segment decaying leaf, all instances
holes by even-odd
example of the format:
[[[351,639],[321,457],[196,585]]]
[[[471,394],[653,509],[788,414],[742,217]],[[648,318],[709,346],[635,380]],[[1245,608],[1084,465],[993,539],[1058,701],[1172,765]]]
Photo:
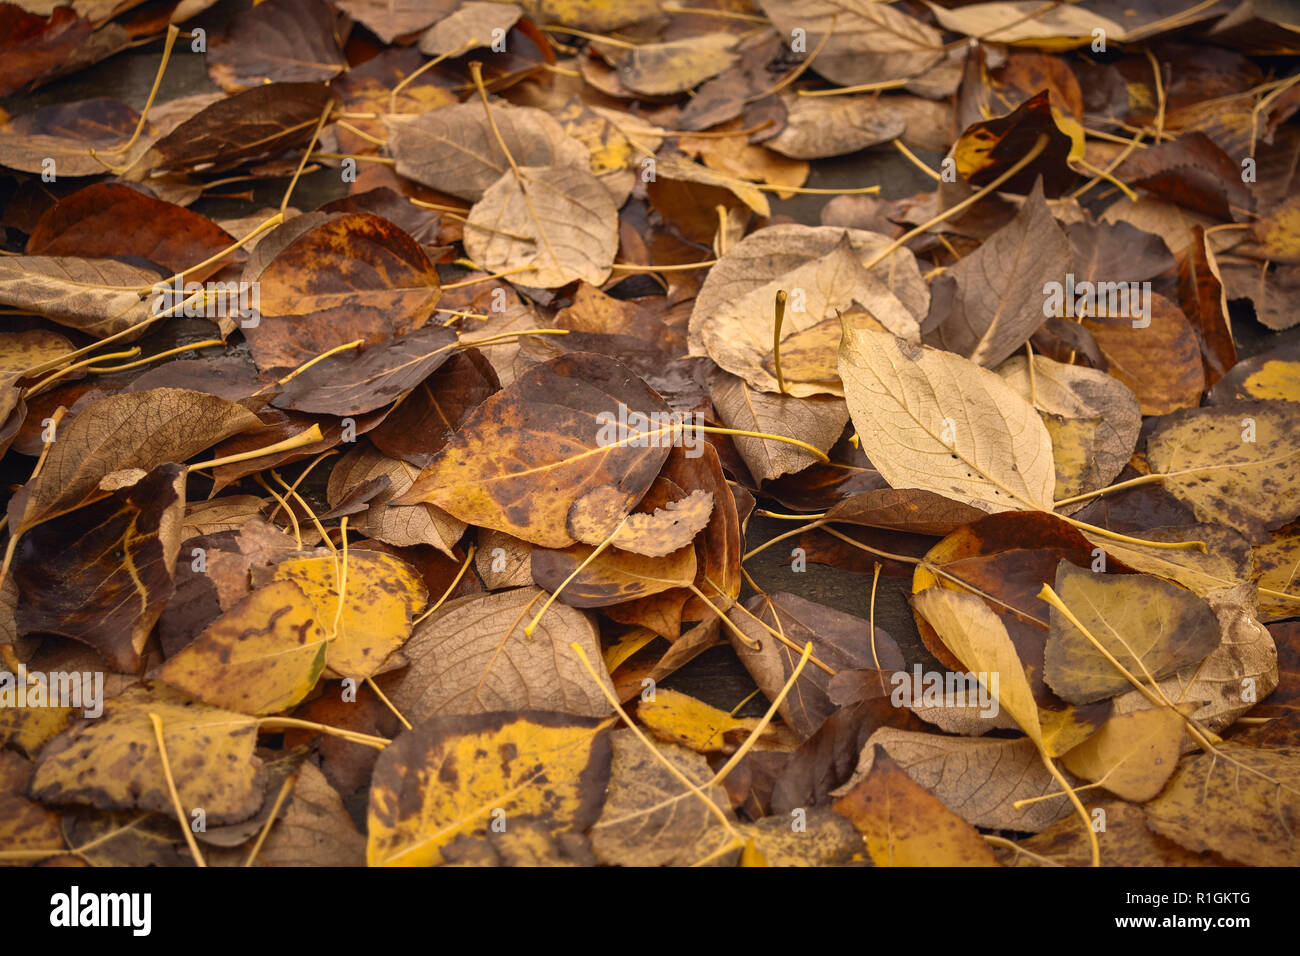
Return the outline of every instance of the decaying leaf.
[[[886,332],[854,330],[840,346],[840,373],[851,415],[865,453],[892,487],[928,490],[991,511],[1030,508],[1051,510],[1055,477],[1050,436],[1034,408],[1012,390],[995,374],[960,356],[926,346],[913,345]]]
[[[587,829],[599,815],[610,770],[609,721],[547,712],[526,710],[431,718],[400,735],[379,757],[371,787],[367,860],[370,866],[419,866],[440,863],[443,850],[457,835],[483,833],[497,820],[535,820],[556,831]]]
[[[103,809],[135,809],[174,813],[149,713],[162,718],[164,739],[182,806],[204,808],[210,823],[238,822],[254,814],[264,798],[258,780],[261,760],[254,755],[258,723],[255,718],[203,705],[164,685],[153,684],[133,688],[106,703],[102,718],[77,722],[43,749],[30,787],[34,798],[53,803],[76,803]]]

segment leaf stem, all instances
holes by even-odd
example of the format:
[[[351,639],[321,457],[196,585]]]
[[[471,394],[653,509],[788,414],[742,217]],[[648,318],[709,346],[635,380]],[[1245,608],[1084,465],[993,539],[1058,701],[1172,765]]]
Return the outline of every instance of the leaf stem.
[[[151,711],[148,715],[154,730],[163,772],[180,827],[185,838],[197,867],[204,869],[207,865],[191,831],[190,822],[186,815],[178,794],[164,740],[162,718]]]
[[[189,466],[189,471],[219,467],[225,465],[253,459],[275,453],[292,450],[321,441],[323,437],[318,424],[313,424],[311,427],[285,440],[265,447],[210,460]]]
[[[788,394],[782,372],[780,358],[780,349],[781,333],[787,298],[786,290],[778,290],[775,299],[775,316],[773,336],[773,352],[775,376],[777,380],[779,393],[783,395]]]

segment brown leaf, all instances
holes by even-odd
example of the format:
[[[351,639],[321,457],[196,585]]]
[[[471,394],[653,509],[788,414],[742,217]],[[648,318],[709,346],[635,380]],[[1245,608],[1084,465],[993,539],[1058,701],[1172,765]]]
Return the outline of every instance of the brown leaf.
[[[367,445],[362,445],[343,456],[331,471],[327,494],[331,507],[336,507],[346,492],[359,484],[382,476],[389,480],[388,488],[369,500],[368,508],[351,525],[382,541],[399,546],[429,544],[450,556],[454,545],[464,533],[466,525],[435,506],[427,503],[403,506],[390,505],[392,499],[407,492],[415,481],[419,469],[401,460],[390,458]]]
[[[259,368],[293,367],[329,349],[359,339],[372,346],[422,327],[432,314],[441,290],[437,272],[417,243],[387,220],[365,213],[350,213],[333,218],[298,236],[256,276],[244,275],[260,283],[261,322],[243,330]],[[383,372],[382,360],[345,357],[335,360],[344,364],[360,362],[368,375],[370,363],[378,362]]]
[[[401,175],[448,194],[476,203],[512,168],[479,101],[473,101],[429,111],[414,117],[391,116],[387,121],[390,152],[397,161],[396,170]],[[568,135],[562,125],[543,110],[527,107],[504,108],[494,105],[491,117],[517,166],[589,168],[589,152],[582,144]]]
[[[961,355],[989,368],[999,364],[1017,350],[1049,316],[1044,300],[1044,284],[1062,282],[1069,267],[1069,241],[1046,207],[1040,185],[1036,185],[1013,220],[986,240],[974,253],[959,260],[949,271],[958,286],[950,311],[936,330],[926,335],[925,341]]]
[[[209,172],[227,169],[253,159],[273,156],[281,151],[309,140],[320,116],[332,95],[327,87],[313,83],[271,83],[258,86],[213,103],[157,141],[126,175],[137,180],[150,172],[201,168]]]
[[[326,82],[344,70],[346,64],[335,29],[336,13],[324,0],[267,0],[236,15],[224,32],[212,38],[207,61],[209,73],[220,86],[231,92],[273,81],[299,83]]]
[[[73,193],[47,210],[28,239],[27,251],[29,255],[98,258],[133,255],[154,261],[172,273],[180,272],[203,261],[234,244],[235,239],[209,219],[175,204],[155,199],[139,189],[124,184],[99,183]],[[238,261],[243,252],[236,252],[224,261]],[[209,274],[210,270],[192,274],[198,280]]]
[[[583,167],[568,165],[536,165],[509,170],[486,189],[465,222],[465,250],[472,260],[491,272],[512,272],[514,282],[541,288],[555,288],[580,279],[599,286],[608,278],[617,246],[617,210],[606,188]]]
[[[185,470],[178,464],[159,465],[142,479],[92,504],[36,525],[21,537],[12,570],[20,591],[17,618],[20,633],[44,632],[73,638],[96,648],[117,670],[135,671],[147,638],[173,593],[172,569],[180,548],[180,524],[184,509]]]
[[[806,160],[848,154],[901,137],[907,127],[904,116],[893,109],[889,102],[872,95],[806,97],[792,96],[786,98],[786,123],[778,135],[764,143],[768,148],[789,157]]]
[[[181,462],[226,437],[260,426],[256,416],[241,406],[204,393],[175,389],[157,389],[111,396],[88,406],[62,428],[53,443],[41,473],[9,500],[10,533],[20,532],[104,496],[98,484],[105,475],[127,468],[150,470],[169,462]]]
[[[757,595],[745,603],[750,614],[734,610],[728,616],[759,648],[750,649],[732,635],[732,646],[761,690],[770,698],[775,698],[792,673],[801,649],[811,640],[814,656],[834,671],[866,667],[896,669],[905,665],[896,641],[878,625],[873,636],[869,622],[787,592],[777,592],[767,596]],[[779,712],[801,740],[810,736],[835,709],[826,693],[830,676],[810,662],[803,668],[793,690],[783,702]],[[780,641],[759,625],[759,620],[786,636],[793,646]]]
[[[530,587],[451,600],[418,626],[403,649],[409,668],[379,680],[396,707],[414,724],[432,716],[543,709],[595,717],[609,715],[611,707],[569,646],[577,641],[591,660],[599,665],[598,636],[590,618],[583,612],[555,604],[545,613],[531,637],[524,634],[524,627],[541,606],[545,593]]]
[[[886,754],[876,753],[870,773],[855,787],[835,802],[834,810],[852,821],[862,834],[869,854],[876,866],[998,866],[996,859],[977,831],[954,814],[942,803],[908,778],[907,774]]]
[[[828,453],[840,436],[848,419],[848,410],[842,399],[833,396],[817,395],[801,398],[754,390],[743,379],[717,368],[709,376],[710,393],[716,411],[726,427],[796,438]],[[786,442],[736,435],[732,440],[754,479],[761,482],[800,471],[818,461],[812,453]]]
[[[612,436],[607,444],[600,436],[616,429],[620,405],[634,413],[666,415],[668,409],[657,396],[614,360],[586,353],[575,353],[538,366],[479,406],[396,505],[430,501],[464,521],[503,531],[544,547],[563,548],[575,543],[564,524],[573,502],[600,485],[615,485],[623,491],[626,512],[645,494],[668,453],[657,431],[647,428],[644,438]]]
[[[1119,318],[1110,319],[1086,318],[1082,321],[1109,361],[1109,373],[1129,387],[1137,395],[1143,415],[1162,415],[1178,409],[1197,405],[1205,385],[1199,346],[1193,329],[1176,304],[1153,292],[1150,297],[1150,314],[1141,319]],[[1140,321],[1147,321],[1150,327],[1134,327]]]

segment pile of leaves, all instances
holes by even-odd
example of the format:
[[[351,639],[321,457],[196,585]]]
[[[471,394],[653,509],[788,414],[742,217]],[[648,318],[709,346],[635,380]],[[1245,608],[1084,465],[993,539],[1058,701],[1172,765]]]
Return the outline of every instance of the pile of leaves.
[[[1263,336],[1298,323],[1300,28],[1251,3],[827,2],[808,0],[266,1],[208,27],[207,0],[46,4],[0,3],[0,91],[10,95],[146,42],[167,62],[198,55],[219,91],[151,101],[143,112],[109,97],[59,103],[0,116],[6,255],[0,258],[0,442],[8,494],[0,620],[0,862],[78,865],[543,864],[1275,865],[1300,862],[1300,350],[1285,333],[1238,362],[1243,327]],[[856,180],[805,223],[773,210],[842,157],[875,147],[928,187],[891,200]],[[661,685],[704,651],[723,645],[753,678],[760,718]],[[800,594],[808,561],[855,573],[855,615]],[[913,617],[885,629],[874,622],[881,574],[906,582]],[[760,591],[744,561],[770,546],[789,550],[787,589]],[[238,215],[200,214],[206,203],[251,183]],[[67,700],[70,674],[104,687],[101,703]],[[308,182],[336,189],[318,209],[293,206]],[[757,512],[790,530],[746,536]]]

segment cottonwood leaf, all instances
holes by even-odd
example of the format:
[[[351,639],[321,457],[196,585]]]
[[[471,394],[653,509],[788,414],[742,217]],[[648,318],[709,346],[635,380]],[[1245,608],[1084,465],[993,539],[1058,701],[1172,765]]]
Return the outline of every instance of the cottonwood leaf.
[[[826,395],[816,395],[803,398],[755,390],[740,377],[716,368],[709,376],[710,394],[716,411],[726,427],[796,438],[827,453],[841,435],[848,420],[848,410],[842,398]],[[789,443],[735,434],[731,439],[755,480],[761,482],[803,470],[818,460],[811,452]]]
[[[556,831],[583,831],[599,815],[610,773],[609,721],[550,712],[526,710],[434,717],[400,734],[380,755],[371,783],[368,822],[367,863],[372,866],[426,866],[441,863],[444,848],[460,834],[483,834],[503,813],[506,822],[536,821]]]
[[[116,334],[145,321],[152,315],[148,290],[163,280],[157,272],[111,259],[40,256],[6,256],[0,262],[0,304],[43,316],[57,323],[98,338]]]
[[[405,37],[427,27],[440,19],[453,13],[460,4],[459,0],[340,0],[338,7],[364,25],[386,44],[391,44],[400,37]]]
[[[342,553],[328,553],[291,557],[277,564],[272,580],[292,582],[301,588],[311,603],[320,628],[329,636],[325,662],[330,671],[341,676],[359,679],[372,676],[392,653],[410,637],[412,620],[426,602],[426,588],[412,565],[389,554],[358,550],[347,553],[345,571]]]
[[[997,700],[1036,745],[1043,747],[1043,730],[1037,705],[1019,657],[1003,623],[984,601],[972,594],[939,588],[930,588],[912,597],[913,605],[932,625],[948,648],[969,671],[978,675],[998,675]]]
[[[884,329],[911,341],[919,341],[919,326],[899,299],[861,265],[847,232],[826,255],[801,265],[746,293],[732,303],[722,306],[698,327],[704,349],[720,367],[743,378],[756,389],[767,392],[780,392],[780,383],[765,361],[772,349],[775,314],[773,306],[778,290],[793,290],[800,300],[794,308],[787,307],[782,326],[783,339],[808,330],[860,303]],[[837,382],[785,381],[786,393],[798,397],[827,393],[835,394],[840,390]]]
[[[297,236],[259,271],[251,262],[244,280],[257,282],[260,289],[260,322],[243,330],[259,369],[296,366],[332,348],[360,339],[370,347],[420,328],[430,318],[441,291],[437,271],[419,244],[389,221],[368,213],[347,213],[320,223]],[[334,356],[333,369],[354,368],[364,375],[382,371],[387,351],[368,356]],[[416,339],[411,346],[428,345],[429,351],[445,343]],[[319,385],[322,373],[318,372],[309,382]]]
[[[61,832],[59,815],[26,797],[28,787],[35,767],[19,754],[9,751],[0,751],[0,853],[48,850],[53,857],[63,850],[65,845]]]
[[[300,702],[311,691],[324,668],[329,635],[318,623],[316,608],[297,584],[284,579],[258,589],[207,627],[195,640],[166,662],[159,675],[162,680],[215,707],[256,715],[279,713]]]
[[[1099,14],[1070,6],[1043,11],[1030,0],[1001,0],[968,5],[956,11],[931,5],[939,23],[947,29],[973,37],[988,33],[998,36],[998,42],[1011,43],[1033,40],[1042,41],[1075,38],[1078,45],[1082,45],[1093,37],[1092,29],[1101,28],[1107,37],[1117,39],[1127,35],[1122,25]]]
[[[359,350],[350,350],[325,358],[291,380],[271,402],[278,407],[309,413],[349,416],[359,415],[396,401],[440,366],[452,355],[457,338],[454,332],[441,326],[427,326],[394,339]]]
[[[479,2],[471,0],[462,4],[454,13],[439,20],[422,35],[419,42],[419,51],[431,55],[456,55],[467,49],[489,46],[499,36],[503,37],[524,13],[515,3]]]
[[[1160,867],[1221,865],[1222,860],[1209,854],[1194,854],[1149,828],[1143,807],[1111,798],[1091,806],[1092,811],[1105,813],[1106,828],[1096,832],[1102,866]],[[1028,852],[1020,853],[1013,849],[996,851],[1006,866],[1039,866],[1058,865],[1084,867],[1091,865],[1090,833],[1080,826],[1077,818],[1069,817],[1059,821],[1040,833],[1017,843],[1017,847]]]
[[[617,549],[651,557],[665,556],[693,541],[696,535],[708,525],[713,509],[713,494],[697,488],[684,498],[668,502],[661,508],[656,508],[652,514],[633,514],[614,536],[611,543]]]
[[[362,445],[345,455],[332,470],[327,489],[327,498],[332,508],[337,507],[349,490],[376,478],[387,478],[390,486],[369,501],[367,509],[354,520],[351,526],[379,540],[401,547],[422,544],[432,545],[448,556],[466,529],[467,525],[433,505],[425,503],[405,506],[391,505],[392,499],[409,491],[420,469],[399,459],[391,458],[367,445]]]
[[[881,488],[850,496],[837,502],[825,513],[827,521],[931,535],[946,536],[961,527],[987,516],[984,511],[931,492],[915,489]]]
[[[667,416],[669,410],[656,394],[617,361],[590,353],[573,353],[534,367],[505,389],[490,396],[470,416],[406,494],[394,500],[399,505],[429,501],[466,522],[508,533],[542,547],[563,548],[575,542],[564,526],[572,504],[597,486],[616,485],[623,493],[627,512],[645,495],[669,452],[658,430],[637,428],[624,437],[603,434],[610,422],[617,426],[620,404],[631,414]]]
[[[397,161],[396,170],[401,175],[448,194],[475,203],[512,168],[478,100],[429,111],[414,117],[386,116],[390,152]],[[517,166],[588,168],[589,158],[587,147],[567,134],[563,126],[544,110],[528,107],[504,107],[493,104],[491,116]]]
[[[1123,470],[1137,444],[1142,418],[1136,397],[1122,382],[1104,372],[1077,365],[1069,365],[1035,354],[1031,373],[1029,361],[1020,355],[1010,358],[997,369],[1003,380],[1038,409],[1052,438],[1056,477],[1054,496],[1061,499],[1105,487]]]
[[[1221,731],[1271,693],[1279,683],[1278,649],[1269,631],[1255,619],[1255,595],[1253,585],[1242,583],[1231,589],[1207,593],[1206,598],[1218,619],[1222,639],[1218,646],[1201,661],[1160,682],[1156,688],[1174,705],[1189,704],[1198,706],[1194,716],[1198,724],[1213,732]],[[1152,704],[1135,689],[1115,699],[1115,713],[1120,714],[1149,708]],[[1248,687],[1254,694],[1244,693]]]
[[[655,749],[677,772],[692,782],[717,809],[713,810],[664,766],[630,730],[620,730],[611,735],[613,757],[609,788],[601,814],[591,831],[592,848],[601,864],[629,866],[694,865],[712,857],[711,862],[723,864],[740,849],[719,854],[732,838],[719,819],[735,820],[725,790],[719,785],[707,786],[714,775],[704,757],[674,744],[658,744]]]
[[[689,325],[690,355],[707,356],[702,337],[706,323],[716,314],[755,289],[768,284],[803,264],[815,261],[829,254],[847,233],[859,260],[864,263],[885,249],[892,241],[890,237],[870,231],[829,226],[815,227],[793,224],[783,224],[759,229],[732,246],[709,271],[695,301]],[[930,299],[929,287],[922,278],[914,255],[904,247],[867,270],[901,301],[909,313],[919,321],[927,315]],[[759,315],[772,315],[772,301],[768,301]],[[770,349],[770,325],[767,340]]]
[[[269,83],[218,100],[184,121],[159,140],[124,174],[125,178],[139,180],[152,172],[201,169],[207,173],[231,168],[254,158],[271,156],[310,139],[321,114],[333,97],[328,87],[318,83]]]
[[[130,467],[147,471],[169,462],[181,462],[221,440],[244,431],[262,428],[259,419],[244,407],[209,394],[194,391],[164,388],[116,395],[91,404],[60,429],[56,442],[51,442],[44,467],[39,474],[11,498],[8,511],[11,531],[24,531],[42,521],[59,516],[106,494],[98,489],[102,477]]]
[[[463,348],[452,353],[451,357],[430,376],[418,385],[368,436],[372,444],[387,455],[401,459],[419,468],[426,466],[473,410],[500,387],[500,382],[490,362],[478,349]]]
[[[1165,415],[1178,409],[1196,407],[1206,384],[1200,348],[1194,329],[1175,303],[1153,292],[1150,296],[1149,313],[1141,318],[1084,318],[1082,324],[1090,332],[1109,363],[1108,372],[1130,388],[1137,395],[1143,415]],[[1133,322],[1147,322],[1148,326],[1135,328]]]
[[[620,82],[629,90],[651,96],[664,96],[684,92],[731,67],[738,58],[735,48],[738,39],[731,33],[715,32],[692,35],[664,42],[640,44],[630,48],[593,41],[592,47],[617,69]]]
[[[689,543],[685,546],[660,558],[619,550],[605,550],[588,563],[569,581],[569,576],[590,557],[594,548],[588,545],[575,545],[563,550],[534,548],[531,555],[531,578],[541,587],[553,592],[564,585],[556,600],[573,607],[604,607],[647,598],[675,588],[690,587],[697,574],[697,553]]]
[[[1300,470],[1294,466],[1300,455],[1294,436],[1300,433],[1300,404],[1283,401],[1238,402],[1187,410],[1165,417],[1147,441],[1147,455],[1153,471],[1165,474],[1162,485],[1190,506],[1202,522],[1227,524],[1257,541],[1264,540],[1264,529],[1285,523],[1296,516],[1300,485]]]
[[[1037,183],[1012,221],[989,237],[975,252],[959,260],[947,272],[957,283],[950,311],[936,330],[925,337],[928,344],[942,347],[987,367],[996,366],[1019,349],[1045,320],[1043,286],[1050,282],[1062,282],[1071,262],[1069,239],[1053,218],[1043,198],[1041,183]]]
[[[1117,796],[1138,803],[1144,803],[1159,794],[1176,769],[1186,732],[1184,717],[1178,710],[1170,708],[1154,708],[1113,717],[1094,735],[1065,754],[1062,761],[1071,772],[1087,780],[1097,782]]]
[[[601,718],[612,711],[607,700],[569,646],[577,641],[592,661],[599,658],[599,638],[591,620],[585,613],[559,604],[549,608],[530,637],[523,630],[542,605],[545,593],[529,587],[488,594],[473,595],[450,601],[418,626],[402,651],[411,666],[384,680],[389,697],[408,719],[416,723],[435,715],[478,714],[493,711],[546,710]],[[606,676],[601,684],[613,688]]]
[[[746,604],[749,613],[733,610],[728,617],[758,648],[750,648],[732,636],[732,646],[759,688],[770,698],[775,698],[790,678],[803,647],[811,641],[815,658],[835,671],[862,668],[900,669],[905,662],[895,640],[884,628],[877,626],[873,637],[869,622],[786,591],[752,597]],[[828,694],[830,676],[810,662],[802,671],[780,709],[781,716],[801,740],[810,736],[836,710]],[[782,643],[757,622],[761,621],[787,637],[791,644]]]
[[[182,807],[204,807],[209,824],[234,823],[252,816],[264,801],[259,779],[262,762],[255,754],[258,719],[201,704],[160,683],[135,686],[106,702],[102,718],[78,722],[43,748],[31,786],[31,795],[45,803],[79,803],[102,809],[137,809],[174,814],[174,809],[149,713],[157,714],[163,721],[163,736]]]
[[[667,742],[683,746],[698,753],[733,753],[761,723],[758,718],[736,718],[689,695],[667,689],[658,689],[653,699],[642,700],[637,707],[636,715],[639,722],[654,735]],[[786,736],[784,742],[779,726],[770,724],[755,742],[756,749],[787,749],[794,743]]]
[[[863,450],[886,481],[895,488],[918,487],[992,512],[1019,509],[1052,510],[1055,476],[1050,436],[1034,408],[1011,389],[996,374],[950,352],[910,344],[885,332],[854,330],[848,333],[840,348],[840,372],[850,413]]]
[[[1160,680],[1206,657],[1221,641],[1219,622],[1207,602],[1188,590],[1152,576],[1097,574],[1063,560],[1058,566],[1055,589],[1064,605],[1125,669],[1140,680]],[[1131,688],[1130,682],[1057,608],[1051,607],[1051,630],[1045,649],[1044,677],[1056,693],[1075,704],[1108,698]]]
[[[236,91],[274,81],[298,83],[325,83],[346,69],[347,63],[335,31],[337,15],[332,7],[321,0],[269,0],[237,14],[224,32],[212,38],[207,60],[209,76],[225,90]]]
[[[1145,806],[1148,825],[1158,833],[1195,852],[1211,850],[1235,862],[1253,866],[1295,866],[1300,860],[1300,758],[1288,750],[1254,749],[1228,743],[1215,752],[1188,757],[1165,791]]]
[[[181,544],[181,527],[185,498],[185,469],[177,464],[160,465],[142,478],[92,504],[34,526],[23,535],[14,556],[13,576],[20,593],[16,618],[19,633],[56,633],[91,645],[118,670],[135,671],[148,637],[174,592],[173,569]]]
[[[600,286],[608,278],[617,247],[617,210],[606,188],[583,167],[539,164],[505,172],[476,202],[465,223],[464,244],[468,257],[490,272],[512,272],[512,281],[538,288],[556,288],[578,279]]]
[[[864,860],[864,848],[861,834],[849,820],[826,807],[809,807],[803,820],[804,830],[796,831],[791,827],[791,817],[779,815],[765,817],[752,824],[741,824],[736,828],[752,841],[754,846],[762,855],[766,866],[843,866],[857,864]]]
[[[298,770],[298,776],[282,816],[272,827],[256,859],[256,864],[263,866],[363,866],[365,862],[365,837],[358,832],[340,796],[321,771],[308,760]]]
[[[932,28],[888,5],[862,0],[760,0],[760,5],[780,33],[788,37],[796,29],[805,30],[810,51],[828,35],[828,40],[813,65],[815,71],[833,82],[846,86],[911,77],[923,72],[943,58],[941,35]]]
[[[29,255],[98,258],[133,255],[154,261],[170,272],[179,272],[194,266],[235,244],[235,238],[208,218],[176,204],[151,197],[139,189],[119,183],[96,183],[67,196],[45,211],[29,238],[26,249]],[[211,266],[189,275],[200,280],[220,266]],[[237,261],[245,254],[238,250],[222,261]]]
[[[873,768],[873,753],[886,752],[909,777],[971,825],[991,829],[1036,832],[1073,813],[1073,808],[1043,764],[1038,749],[1027,739],[953,737],[886,727],[875,730],[863,748],[857,768],[838,792],[842,793],[857,785]],[[1022,799],[1034,801],[1017,808],[1014,804]],[[1059,794],[1055,799],[1037,799]]]
[[[910,778],[886,753],[876,753],[869,775],[833,803],[834,810],[852,821],[862,834],[870,857],[877,866],[998,866],[996,859],[978,832]]]
[[[786,123],[777,136],[764,141],[764,146],[785,156],[807,160],[848,154],[901,137],[906,129],[905,117],[890,106],[888,101],[872,95],[856,96],[812,97],[791,96],[784,99],[786,107]]]

